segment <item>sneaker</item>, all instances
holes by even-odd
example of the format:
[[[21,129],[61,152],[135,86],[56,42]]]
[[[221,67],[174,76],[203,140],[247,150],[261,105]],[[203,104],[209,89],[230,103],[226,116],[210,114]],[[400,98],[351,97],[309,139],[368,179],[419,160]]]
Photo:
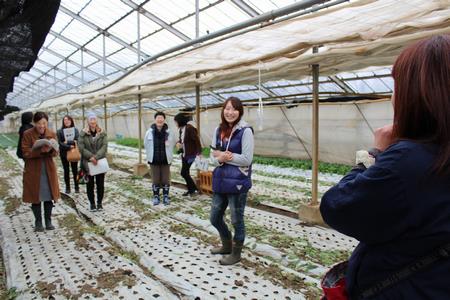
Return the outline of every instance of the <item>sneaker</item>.
[[[95,205],[90,205],[90,211],[96,211],[97,209]]]
[[[153,199],[153,205],[155,206],[160,204],[160,198],[155,196]]]
[[[69,189],[65,189],[65,194],[70,194],[71,192],[71,190]]]
[[[97,211],[99,211],[103,210],[103,208],[101,204],[99,205],[97,205]]]
[[[170,201],[168,196],[164,196],[163,199],[163,204],[166,205],[166,206],[170,204]]]

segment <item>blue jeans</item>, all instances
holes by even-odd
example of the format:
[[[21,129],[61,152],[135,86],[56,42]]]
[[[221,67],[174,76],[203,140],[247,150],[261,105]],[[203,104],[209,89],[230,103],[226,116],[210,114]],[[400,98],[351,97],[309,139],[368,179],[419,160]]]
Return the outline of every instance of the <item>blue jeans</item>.
[[[246,204],[247,197],[247,193],[235,194],[225,194],[213,193],[212,203],[210,217],[210,221],[213,226],[217,229],[220,235],[221,239],[231,239],[231,233],[228,228],[228,227],[224,221],[224,216],[226,209],[229,204],[231,213],[231,221],[233,226],[235,230],[234,240],[242,242],[245,240],[245,235],[244,212]]]

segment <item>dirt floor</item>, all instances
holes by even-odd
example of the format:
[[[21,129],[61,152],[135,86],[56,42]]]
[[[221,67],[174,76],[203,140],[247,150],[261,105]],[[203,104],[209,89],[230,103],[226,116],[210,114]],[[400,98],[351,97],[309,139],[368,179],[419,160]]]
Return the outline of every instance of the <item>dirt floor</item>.
[[[218,263],[219,257],[209,254],[210,248],[219,241],[217,231],[209,224],[210,196],[182,197],[184,190],[178,186],[171,188],[171,204],[167,206],[153,206],[151,202],[151,183],[149,179],[135,176],[114,167],[108,172],[105,188],[104,211],[90,212],[84,184],[80,193],[64,196],[54,209],[54,224],[57,230],[40,233],[33,232],[32,222],[33,218],[29,207],[20,203],[22,186],[20,161],[15,159],[14,148],[4,150],[0,149],[0,164],[5,167],[0,170],[0,183],[2,192],[0,196],[0,245],[9,245],[3,256],[10,269],[12,286],[2,288],[4,293],[9,289],[10,298],[25,299],[230,299],[316,299],[320,297],[319,280],[329,266],[348,257],[356,242],[327,228],[304,225],[297,219],[247,206],[245,214],[247,235],[242,261],[234,266],[222,266]],[[59,159],[55,159],[58,166],[61,190],[65,190]],[[227,214],[226,220],[230,225],[230,218]]]

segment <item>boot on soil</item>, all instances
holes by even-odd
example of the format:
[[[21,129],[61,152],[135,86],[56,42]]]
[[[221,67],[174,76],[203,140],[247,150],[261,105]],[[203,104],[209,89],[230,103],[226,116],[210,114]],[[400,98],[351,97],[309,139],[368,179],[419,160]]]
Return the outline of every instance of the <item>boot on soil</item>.
[[[43,232],[44,230],[44,228],[42,222],[42,218],[41,205],[40,203],[38,204],[32,204],[31,208],[34,216],[35,218],[35,224],[34,231],[37,232]]]
[[[155,184],[152,185],[153,195],[153,205],[155,206],[160,204],[160,186]]]
[[[163,204],[167,206],[168,205],[170,204],[170,200],[169,195],[170,186],[168,185],[164,185],[163,188]]]
[[[238,263],[241,259],[241,254],[243,246],[243,241],[234,241],[232,251],[230,255],[227,255],[220,259],[219,262],[221,265],[232,265]]]
[[[211,254],[215,254],[213,255],[220,254],[224,255],[227,254],[231,254],[232,252],[232,240],[230,239],[221,239],[222,245],[218,247],[215,247],[210,250]]]
[[[55,228],[52,224],[51,218],[52,216],[52,210],[54,205],[52,201],[45,201],[44,204],[44,210],[45,228],[47,230],[54,230]]]

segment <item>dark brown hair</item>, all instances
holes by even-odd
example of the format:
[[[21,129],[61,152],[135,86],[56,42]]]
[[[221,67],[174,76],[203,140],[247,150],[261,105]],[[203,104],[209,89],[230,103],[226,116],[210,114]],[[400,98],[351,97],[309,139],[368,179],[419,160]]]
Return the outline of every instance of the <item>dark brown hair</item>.
[[[220,135],[222,139],[227,136],[230,136],[232,129],[241,119],[244,113],[243,107],[242,103],[240,99],[236,97],[229,97],[224,103],[222,107],[221,115],[220,134]],[[231,103],[234,109],[238,110],[239,112],[239,116],[236,120],[231,126],[228,123],[225,119],[224,115],[224,111],[228,103]]]
[[[33,122],[36,123],[40,121],[40,120],[44,118],[48,121],[48,115],[44,112],[39,111],[35,113],[33,117]]]
[[[393,136],[398,139],[408,139],[426,143],[438,144],[439,151],[433,171],[440,174],[449,172],[450,154],[450,35],[438,35],[420,41],[406,48],[397,59],[393,67],[392,75],[394,79],[395,87],[393,98],[394,106],[394,119]]]
[[[181,112],[174,116],[174,121],[177,123],[178,127],[182,127],[187,125],[187,123],[191,120],[190,116],[186,114]]]
[[[62,120],[62,125],[61,129],[73,127],[75,126],[74,121],[72,117],[68,115],[65,115]],[[67,118],[71,121],[71,125],[69,127],[65,127],[64,120],[66,118]]]

